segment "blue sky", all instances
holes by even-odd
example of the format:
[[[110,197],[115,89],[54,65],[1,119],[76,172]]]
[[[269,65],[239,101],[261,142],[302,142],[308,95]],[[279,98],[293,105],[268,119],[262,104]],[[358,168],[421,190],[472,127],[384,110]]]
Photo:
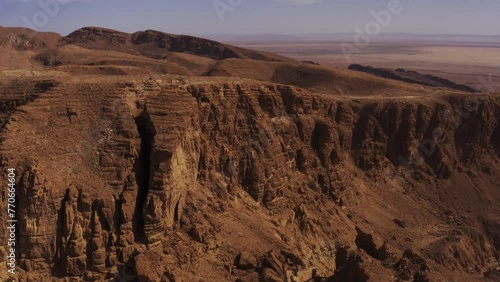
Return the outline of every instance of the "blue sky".
[[[155,29],[173,33],[198,35],[209,34],[277,34],[338,33],[354,32],[355,27],[362,28],[374,18],[371,12],[386,10],[389,2],[398,0],[140,0],[0,0],[0,26],[33,26],[42,31],[54,31],[64,35],[83,26],[101,26],[129,32],[148,29]],[[386,33],[461,34],[496,35],[500,34],[500,0],[400,0],[403,12],[393,15],[390,23],[381,30]],[[44,3],[50,8],[42,8]],[[214,3],[219,7],[219,11],[214,7]]]

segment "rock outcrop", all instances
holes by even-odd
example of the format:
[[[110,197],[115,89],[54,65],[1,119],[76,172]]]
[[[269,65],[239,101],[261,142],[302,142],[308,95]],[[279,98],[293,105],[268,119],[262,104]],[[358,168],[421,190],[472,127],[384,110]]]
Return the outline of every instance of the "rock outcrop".
[[[431,75],[426,74],[422,74],[416,71],[407,70],[400,68],[393,70],[382,68],[375,68],[368,66],[364,66],[356,64],[353,64],[348,67],[348,69],[369,73],[380,77],[412,83],[435,87],[442,87],[462,91],[474,93],[479,91],[468,86],[455,83],[449,80],[439,77]]]
[[[453,94],[411,99],[341,98],[311,93],[296,87],[236,79],[192,79],[166,76],[161,79],[107,76],[72,79],[3,80],[0,86],[1,100],[4,106],[0,153],[3,168],[16,167],[18,194],[18,242],[19,274],[22,279],[66,279],[93,281],[117,278],[144,281],[284,281],[311,281],[339,281],[452,279],[460,276],[475,280],[492,274],[498,262],[498,203],[500,100],[498,96]],[[16,91],[21,84],[29,92]],[[5,228],[1,228],[0,238],[5,238]],[[2,205],[6,198],[2,190]],[[0,221],[6,222],[3,212]]]
[[[0,45],[17,51],[35,51],[54,47],[57,43],[61,36],[59,34],[48,32],[38,32],[34,30],[26,28],[10,28],[0,27]]]
[[[177,52],[190,54],[219,60],[233,58],[247,58],[256,60],[271,61],[282,61],[286,60],[284,57],[250,50],[237,47],[202,38],[190,36],[169,34],[153,30],[142,31],[131,34],[114,30],[96,27],[86,27],[75,31],[60,40],[62,44],[72,44],[84,47],[90,49],[105,49],[134,54],[139,54],[156,59],[161,59],[165,58],[172,52]]]

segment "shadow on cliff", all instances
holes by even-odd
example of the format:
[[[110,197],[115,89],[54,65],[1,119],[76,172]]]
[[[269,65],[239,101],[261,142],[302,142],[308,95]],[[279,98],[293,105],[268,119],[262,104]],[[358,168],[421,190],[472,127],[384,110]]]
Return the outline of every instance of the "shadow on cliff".
[[[151,156],[154,142],[155,132],[149,113],[145,109],[140,115],[135,118],[138,132],[141,138],[141,145],[139,155],[134,166],[134,170],[138,189],[135,209],[133,217],[133,228],[135,240],[139,242],[145,242],[144,223],[143,211],[149,191],[151,180]]]

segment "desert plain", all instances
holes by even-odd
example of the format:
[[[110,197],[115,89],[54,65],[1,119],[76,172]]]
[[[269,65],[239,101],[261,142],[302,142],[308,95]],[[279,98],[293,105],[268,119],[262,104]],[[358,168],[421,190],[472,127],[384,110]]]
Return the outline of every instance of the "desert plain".
[[[402,68],[442,77],[472,87],[476,87],[486,84],[482,89],[491,92],[500,87],[500,39],[494,37],[462,38],[457,36],[429,39],[416,34],[414,39],[409,40],[407,36],[397,36],[386,39],[380,39],[365,46],[358,48],[359,52],[345,55],[342,48],[343,44],[347,44],[351,46],[356,46],[353,40],[346,36],[342,39],[337,39],[328,41],[325,36],[323,40],[315,39],[264,40],[257,38],[250,40],[233,40],[225,38],[229,42],[242,47],[258,50],[271,52],[303,61],[313,61],[322,65],[345,68],[352,64],[366,65],[379,68],[387,68],[391,69]]]

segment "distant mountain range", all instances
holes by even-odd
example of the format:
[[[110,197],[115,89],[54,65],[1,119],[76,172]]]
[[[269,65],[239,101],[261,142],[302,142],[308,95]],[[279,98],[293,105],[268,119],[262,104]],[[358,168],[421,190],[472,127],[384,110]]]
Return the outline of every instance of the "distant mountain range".
[[[446,44],[477,45],[496,46],[500,47],[500,35],[475,35],[441,34],[420,34],[398,33],[388,33],[386,34],[380,34],[371,38],[373,42],[399,42],[404,43],[408,42],[424,44]],[[203,36],[214,40],[228,42],[279,42],[314,41],[327,41],[335,42],[344,41],[348,42],[353,40],[355,33],[332,33],[328,34],[322,33],[316,34],[291,35],[281,34],[251,34],[247,35],[235,34],[208,34]]]

